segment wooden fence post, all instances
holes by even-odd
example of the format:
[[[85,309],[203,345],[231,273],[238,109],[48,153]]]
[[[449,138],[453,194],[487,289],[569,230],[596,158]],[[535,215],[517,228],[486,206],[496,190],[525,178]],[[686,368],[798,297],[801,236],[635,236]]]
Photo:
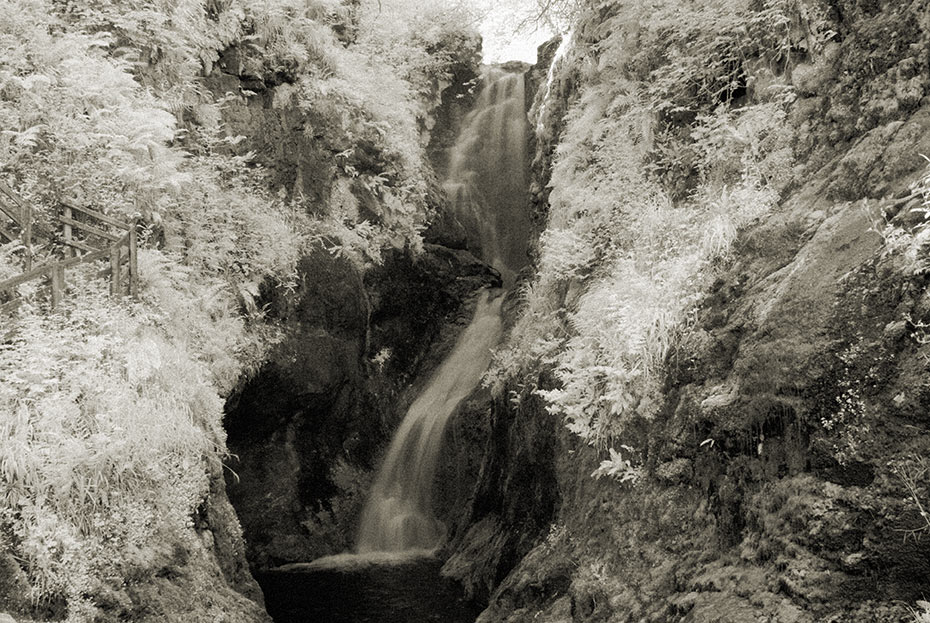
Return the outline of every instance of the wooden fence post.
[[[138,267],[137,244],[137,232],[138,222],[135,218],[131,223],[131,228],[129,234],[129,276],[130,280],[129,285],[129,293],[134,299],[138,294]]]
[[[22,210],[23,223],[22,224],[22,242],[24,246],[25,262],[25,271],[31,270],[32,266],[32,250],[31,246],[32,232],[32,209],[28,206],[24,206]]]
[[[64,287],[64,266],[57,263],[50,268],[51,286],[51,307],[54,308],[58,306],[62,299],[62,294]]]
[[[66,222],[63,225],[63,230],[64,240],[68,243],[72,243],[72,226]],[[64,215],[68,220],[73,218],[71,207],[68,205],[64,205]],[[70,245],[66,245],[65,252],[65,256],[69,258],[74,255],[74,250]]]
[[[121,296],[120,285],[120,259],[121,251],[120,244],[116,243],[111,247],[110,254],[110,261],[111,277],[110,292],[111,296],[116,297]]]

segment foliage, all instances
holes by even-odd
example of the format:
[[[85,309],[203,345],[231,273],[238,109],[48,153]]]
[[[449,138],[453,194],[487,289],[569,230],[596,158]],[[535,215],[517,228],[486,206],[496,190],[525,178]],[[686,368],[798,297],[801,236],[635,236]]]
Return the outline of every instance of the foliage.
[[[108,299],[92,268],[68,270],[68,297],[59,313],[47,314],[37,281],[17,288],[24,303],[18,318],[5,324],[0,363],[0,543],[26,570],[33,600],[64,599],[72,622],[100,618],[96,597],[124,592],[127,582],[144,582],[177,559],[206,560],[194,523],[226,451],[222,420],[223,398],[253,369],[280,334],[264,317],[260,297],[273,287],[287,293],[296,286],[298,260],[309,244],[322,238],[363,265],[378,260],[384,247],[418,248],[426,211],[426,176],[420,127],[429,106],[422,96],[446,75],[455,54],[472,39],[456,32],[462,21],[426,21],[438,14],[428,11],[418,27],[383,33],[369,12],[360,14],[369,29],[354,47],[338,41],[331,27],[357,17],[341,2],[292,0],[147,0],[135,4],[113,0],[0,0],[3,61],[0,71],[0,174],[37,210],[39,233],[47,233],[63,198],[124,219],[140,217],[145,228],[139,256],[140,294],[138,302],[119,304]],[[239,51],[243,72],[284,82],[273,103],[311,111],[337,129],[339,175],[330,209],[311,218],[301,197],[269,189],[268,174],[222,125],[225,98],[206,93],[199,80],[230,48]],[[20,272],[19,245],[0,245],[0,279]],[[370,198],[369,213],[359,214],[359,196]]]
[[[926,275],[930,270],[930,209],[930,164],[928,164],[922,176],[912,187],[912,197],[919,200],[918,205],[910,208],[907,220],[912,221],[909,226],[887,222],[879,233],[884,241],[884,254],[890,258],[898,271],[902,274],[913,276]]]
[[[25,197],[37,207],[49,209],[59,197],[77,196],[95,205],[109,206],[115,214],[128,215],[147,207],[162,190],[182,181],[176,168],[179,156],[164,146],[174,137],[175,121],[162,104],[133,81],[127,62],[107,58],[101,48],[102,41],[79,33],[49,34],[57,20],[48,15],[43,22],[36,3],[11,2],[5,9],[8,15],[21,14],[21,20],[8,20],[2,34],[7,62],[0,74],[0,89],[5,94],[0,112],[5,130],[0,137],[0,161],[6,169],[16,171],[21,177],[18,185]]]
[[[346,19],[345,8],[339,2],[333,1],[296,2],[292,0],[261,0],[257,2],[242,3],[241,10],[244,16],[248,34],[244,39],[255,52],[254,65],[248,73],[260,77],[280,72],[293,75],[308,73],[325,77],[333,72],[330,48],[334,47],[331,23]]]
[[[197,95],[192,88],[192,79],[199,74],[202,66],[216,61],[219,52],[240,36],[242,11],[210,12],[202,0],[180,0],[173,2],[162,0],[144,0],[140,2],[127,3],[116,0],[60,0],[47,5],[48,11],[57,15],[72,32],[82,32],[99,41],[101,48],[130,64],[136,73],[145,73],[147,80],[155,86],[161,96],[182,105]]]
[[[708,54],[729,47],[734,36],[748,49],[760,43],[746,41],[763,22],[782,20],[772,12],[786,3],[768,3],[759,16],[737,1],[719,3],[658,0],[641,9],[614,2],[613,15],[599,26],[599,32],[611,33],[600,41],[578,36],[558,72],[574,72],[581,64],[584,82],[569,112],[553,165],[547,227],[540,237],[536,279],[523,289],[523,311],[507,348],[499,355],[489,381],[499,392],[508,380],[540,363],[551,366],[559,383],[555,389],[539,390],[553,412],[563,415],[570,431],[605,449],[637,418],[653,418],[670,348],[688,329],[690,318],[714,276],[715,267],[731,258],[733,244],[741,230],[773,208],[788,181],[792,163],[790,140],[783,124],[792,93],[776,90],[740,107],[732,107],[733,98],[718,97],[729,79],[712,67]],[[685,151],[691,158],[690,192],[682,194],[675,185],[680,182],[657,167],[656,154],[671,134],[678,159]],[[702,112],[672,122],[668,110],[685,107]],[[586,62],[590,53],[600,58],[596,69]],[[660,45],[662,32],[671,37],[673,46]],[[714,76],[688,73],[699,65]],[[638,38],[640,46],[631,54],[630,37]],[[719,33],[711,26],[729,24]]]
[[[0,449],[0,478],[4,494],[0,504],[0,530],[27,566],[36,600],[60,594],[76,605],[108,578],[128,575],[133,567],[145,567],[145,552],[161,540],[181,538],[208,489],[206,462],[217,461],[225,439],[221,426],[222,402],[212,381],[211,362],[200,360],[190,343],[165,336],[156,326],[167,320],[141,308],[111,307],[101,295],[77,297],[67,315],[28,313],[21,317],[14,340],[0,351],[0,365],[5,381],[0,387],[0,406],[4,443]],[[192,331],[213,324],[202,316],[189,317]]]
[[[564,31],[568,25],[572,24],[576,20],[581,9],[581,2],[578,0],[535,0],[536,7],[534,12],[533,21],[538,24],[544,24],[556,31]]]
[[[609,450],[609,459],[602,461],[598,468],[590,475],[597,479],[607,476],[616,480],[622,483],[635,483],[642,477],[642,470],[638,468],[628,459],[623,458],[622,453],[611,447]],[[627,446],[621,447],[631,453],[632,449]]]
[[[319,25],[343,18],[336,7],[326,13],[326,19],[301,26],[299,20],[286,20],[288,29],[301,28],[303,34],[288,31],[255,40],[255,49],[246,50],[248,73],[269,73],[268,57],[282,59],[271,41],[301,42],[315,32],[312,59],[292,58],[284,63],[287,84],[277,87],[273,105],[306,111],[315,122],[306,124],[315,141],[320,137],[336,155],[339,172],[327,205],[313,207],[320,221],[313,225],[319,235],[337,243],[333,250],[342,250],[360,265],[379,261],[383,248],[419,248],[428,213],[426,197],[430,173],[425,163],[426,134],[422,132],[443,83],[451,77],[452,66],[473,54],[478,47],[475,35],[467,30],[472,11],[463,3],[436,3],[425,9],[402,2],[364,2],[352,11],[356,32],[350,46],[337,42],[333,34]],[[290,16],[304,4],[295,0],[274,0]],[[310,44],[302,43],[296,47],[304,51]]]
[[[645,3],[610,2],[619,19],[633,27],[614,30],[597,48],[611,62],[637,76],[648,76],[649,100],[662,112],[673,115],[683,112],[708,112],[720,104],[730,105],[748,87],[752,65],[760,64],[779,74],[789,68],[794,58],[819,50],[835,34],[826,27],[825,13],[818,3],[801,0],[698,0],[692,3],[673,0],[655,0]],[[630,36],[635,47],[621,45]]]
[[[874,435],[870,422],[868,405],[863,398],[869,387],[874,387],[878,381],[877,366],[880,362],[878,357],[869,357],[860,335],[858,341],[854,342],[837,355],[842,366],[837,379],[838,394],[835,398],[834,409],[821,419],[821,425],[834,436],[833,450],[839,462],[844,465],[856,460],[863,460],[862,451],[870,438]],[[865,364],[870,364],[864,378],[855,373],[856,367]]]
[[[916,623],[930,623],[930,602],[922,601],[917,601],[916,606],[921,610],[912,610],[913,621]]]

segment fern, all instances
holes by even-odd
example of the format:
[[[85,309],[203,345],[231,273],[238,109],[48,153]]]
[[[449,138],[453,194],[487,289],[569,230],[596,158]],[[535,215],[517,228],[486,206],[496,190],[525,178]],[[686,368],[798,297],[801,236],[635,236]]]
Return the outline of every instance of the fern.
[[[511,384],[528,384],[530,371],[541,364],[551,367],[557,387],[537,390],[552,412],[563,416],[568,429],[603,450],[623,438],[633,421],[653,418],[658,411],[668,354],[689,330],[690,319],[714,276],[716,267],[732,258],[732,245],[742,229],[775,208],[791,168],[790,139],[781,127],[791,92],[769,93],[768,98],[734,110],[727,105],[741,61],[753,54],[781,55],[791,7],[781,2],[766,2],[759,13],[740,0],[686,3],[675,0],[658,0],[648,6],[626,4],[602,26],[611,35],[594,45],[577,36],[574,45],[591,47],[568,52],[556,72],[582,71],[580,94],[565,116],[565,127],[553,164],[548,222],[539,242],[536,280],[526,288],[522,312],[507,346],[498,356],[488,380],[499,393]],[[676,192],[673,177],[663,173],[660,148],[671,133],[675,136],[669,148],[692,156],[696,189],[688,194]],[[589,53],[598,58],[597,66],[572,67]],[[759,28],[772,31],[759,39]],[[622,458],[611,461],[622,471]],[[669,120],[681,115],[678,127]]]

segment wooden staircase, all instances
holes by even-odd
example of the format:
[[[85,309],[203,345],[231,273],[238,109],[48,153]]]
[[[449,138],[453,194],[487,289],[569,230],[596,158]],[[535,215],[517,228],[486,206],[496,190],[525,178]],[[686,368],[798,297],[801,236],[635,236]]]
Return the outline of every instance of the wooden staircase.
[[[20,241],[23,247],[24,269],[22,273],[0,283],[0,313],[11,313],[19,307],[21,300],[16,293],[16,287],[29,281],[43,279],[48,281],[51,307],[55,308],[61,302],[66,283],[66,271],[79,265],[94,262],[108,261],[107,265],[95,274],[99,277],[109,277],[111,296],[118,297],[126,294],[136,297],[138,292],[137,221],[125,222],[92,209],[76,205],[70,202],[61,202],[53,221],[54,231],[40,231],[35,225],[32,208],[4,183],[0,181],[0,242]],[[43,250],[43,261],[37,262],[37,249]]]

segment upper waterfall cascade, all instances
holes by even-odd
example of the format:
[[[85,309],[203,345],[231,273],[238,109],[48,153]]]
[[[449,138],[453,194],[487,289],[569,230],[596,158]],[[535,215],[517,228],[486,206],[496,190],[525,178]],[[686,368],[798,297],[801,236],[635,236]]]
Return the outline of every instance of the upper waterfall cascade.
[[[445,537],[445,528],[435,517],[432,506],[432,492],[446,425],[460,403],[473,392],[491,362],[492,350],[501,339],[503,291],[482,292],[473,319],[418,398],[414,401],[393,438],[362,515],[356,550],[360,553],[435,549]],[[474,110],[464,119],[463,127],[451,151],[448,176],[444,185],[456,216],[468,233],[469,248],[500,272],[505,289],[513,285],[517,271],[526,263],[527,200],[526,145],[528,126],[525,112],[524,75],[493,68],[487,70]]]
[[[527,148],[528,126],[525,110],[524,75],[491,68],[485,77],[485,87],[479,95],[475,108],[464,120],[463,128],[450,154],[449,171],[444,187],[454,206],[454,212],[468,232],[469,248],[501,272],[505,289],[512,285],[517,271],[526,264],[526,245],[528,228],[527,197]]]

